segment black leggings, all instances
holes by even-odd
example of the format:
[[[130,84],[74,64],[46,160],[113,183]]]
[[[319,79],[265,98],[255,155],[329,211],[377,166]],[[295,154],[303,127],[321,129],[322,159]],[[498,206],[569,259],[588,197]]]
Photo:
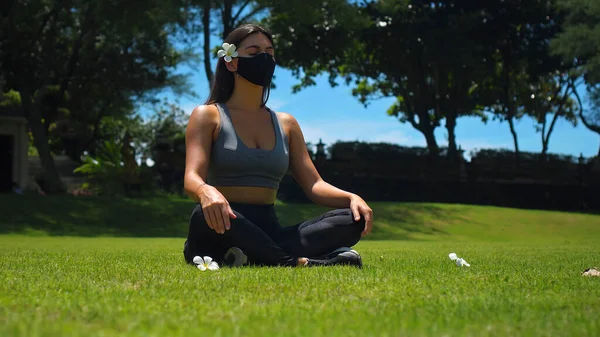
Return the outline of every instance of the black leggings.
[[[210,256],[215,260],[221,262],[226,251],[231,247],[239,247],[248,257],[248,262],[255,265],[276,266],[296,266],[299,257],[315,257],[329,253],[340,247],[351,247],[357,243],[365,226],[365,220],[361,217],[360,221],[355,221],[350,209],[338,209],[329,211],[313,219],[291,226],[283,227],[279,224],[274,205],[261,205],[229,203],[237,218],[231,220],[231,227],[222,234],[218,234],[208,226],[200,205],[196,206],[190,220],[187,239],[184,245],[184,258],[190,264],[195,256]]]

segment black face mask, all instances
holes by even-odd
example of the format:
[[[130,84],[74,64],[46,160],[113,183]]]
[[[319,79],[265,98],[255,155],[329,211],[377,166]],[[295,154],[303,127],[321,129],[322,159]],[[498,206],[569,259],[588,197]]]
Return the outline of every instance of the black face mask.
[[[269,85],[272,79],[276,64],[273,56],[267,53],[262,53],[253,57],[238,57],[237,73],[250,82],[257,85],[265,87]]]

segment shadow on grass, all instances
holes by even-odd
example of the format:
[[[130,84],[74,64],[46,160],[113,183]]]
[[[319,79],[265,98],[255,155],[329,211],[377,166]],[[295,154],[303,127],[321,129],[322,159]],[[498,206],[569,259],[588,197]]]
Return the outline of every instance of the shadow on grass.
[[[439,206],[430,204],[404,203],[384,203],[373,205],[373,209],[376,216],[376,222],[381,223],[374,227],[371,239],[376,240],[421,240],[428,238],[451,235],[445,230],[445,226],[453,222],[464,221],[460,209]]]
[[[196,204],[187,198],[172,196],[166,196],[130,199],[126,198],[57,196],[45,197],[34,195],[0,195],[0,234],[12,234],[68,236],[157,237],[186,237],[188,228],[188,220]],[[460,209],[423,204],[373,203],[375,225],[371,234],[364,239],[371,240],[422,240],[428,237],[448,235],[442,225],[460,219]],[[311,204],[276,204],[278,216],[282,225],[287,226],[315,217],[329,209]]]
[[[428,236],[440,236],[449,235],[444,229],[445,224],[458,221],[464,221],[460,209],[444,207],[428,204],[390,203],[370,203],[374,213],[374,226],[370,235],[364,238],[370,240],[422,240]],[[317,216],[326,211],[326,208],[307,204],[285,204],[276,206],[282,225],[291,225]]]
[[[188,221],[195,204],[187,199],[176,197],[158,197],[139,199],[100,197],[85,197],[59,196],[45,197],[30,195],[0,195],[1,210],[0,215],[0,234],[19,234],[65,236],[108,236],[131,237],[186,237]]]

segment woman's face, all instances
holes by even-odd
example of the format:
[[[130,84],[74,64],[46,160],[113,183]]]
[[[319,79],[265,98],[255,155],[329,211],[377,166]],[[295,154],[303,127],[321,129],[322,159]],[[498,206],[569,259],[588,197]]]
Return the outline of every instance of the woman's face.
[[[253,33],[245,38],[236,48],[239,57],[252,57],[265,52],[274,57],[274,50],[273,46],[270,41],[266,36],[261,33]],[[225,64],[228,70],[233,72],[237,71],[238,59],[234,58],[231,62]]]
[[[246,37],[240,44],[237,49],[239,56],[244,57],[251,57],[265,52],[274,57],[274,49],[269,39],[264,35],[260,33],[255,33]]]

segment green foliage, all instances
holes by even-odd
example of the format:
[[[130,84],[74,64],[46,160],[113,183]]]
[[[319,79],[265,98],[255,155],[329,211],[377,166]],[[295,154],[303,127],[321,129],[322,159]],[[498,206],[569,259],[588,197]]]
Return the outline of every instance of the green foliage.
[[[347,142],[338,141],[330,146],[328,150],[332,160],[337,160],[358,159],[362,161],[371,162],[375,161],[380,162],[409,160],[418,157],[424,157],[428,155],[427,148],[419,147],[409,147],[386,143]],[[445,149],[440,150],[445,151]]]
[[[142,126],[149,154],[153,159],[156,155],[156,151],[160,148],[166,147],[174,150],[178,152],[185,153],[185,147],[181,148],[181,144],[185,145],[185,130],[189,116],[186,112],[182,110],[176,105],[165,102],[164,104],[156,108],[149,120]]]
[[[3,112],[8,110],[17,112],[16,111],[20,109],[21,99],[20,95],[17,91],[11,90],[7,91],[9,92],[4,92],[0,93],[0,108]]]
[[[100,189],[104,193],[112,194],[117,193],[123,193],[128,183],[143,184],[144,189],[153,189],[156,164],[160,166],[165,162],[165,154],[170,159],[167,164],[169,168],[176,168],[184,165],[185,148],[185,127],[189,116],[175,104],[165,100],[160,104],[155,104],[153,112],[145,119],[137,115],[126,118],[120,118],[108,116],[103,118],[98,128],[98,140],[91,145],[89,153],[83,156],[84,168],[78,172],[89,174],[95,182],[94,186]],[[123,146],[127,147],[128,156],[131,168],[126,169]],[[152,160],[155,164],[152,168],[144,166],[148,159]],[[177,161],[173,161],[171,156],[174,151],[178,154]],[[97,169],[98,177],[92,176]],[[138,167],[134,160],[142,164]],[[112,182],[105,186],[105,181]]]
[[[122,156],[122,145],[113,141],[105,141],[98,150],[95,156],[86,155],[83,159],[83,164],[74,170],[74,173],[81,173],[86,175],[96,190],[101,194],[115,195],[123,193],[124,189],[124,177],[126,170]]]
[[[579,116],[585,126],[592,131],[600,134],[600,101],[599,97],[600,75],[600,46],[598,42],[600,38],[600,2],[593,0],[560,0],[557,5],[565,14],[565,23],[562,30],[551,42],[552,52],[562,57],[565,63],[572,64],[576,67],[576,76],[583,78],[590,101],[591,109],[584,109],[580,101]],[[575,93],[578,99],[581,93]],[[600,148],[598,154],[600,157]]]
[[[588,128],[600,134],[600,85],[593,87],[588,88],[588,94],[591,105],[590,109],[587,112],[582,118],[589,124]]]
[[[72,158],[77,158],[95,138],[97,126],[105,115],[123,115],[126,107],[152,100],[155,93],[166,88],[185,91],[184,82],[185,76],[174,74],[175,67],[183,61],[183,56],[176,49],[170,36],[185,21],[187,13],[180,8],[186,3],[180,0],[139,2],[134,4],[110,0],[57,2],[46,0],[25,1],[8,4],[10,10],[0,12],[0,77],[5,88],[15,90],[21,94],[23,111],[30,124],[34,141],[45,170],[45,178],[53,192],[59,191],[60,181],[52,160],[51,152],[64,148]],[[47,133],[54,122],[68,124],[63,133],[60,127],[47,138]],[[61,142],[54,148],[48,145],[56,139]]]
[[[558,6],[565,15],[565,23],[562,30],[552,41],[552,52],[563,57],[565,62],[579,66],[579,70],[588,84],[592,85],[600,83],[600,44],[598,43],[600,36],[600,2],[593,0],[558,0]]]
[[[332,161],[349,161],[356,160],[369,163],[385,163],[390,164],[400,162],[414,162],[428,156],[427,148],[419,147],[410,147],[387,143],[347,142],[338,141],[328,147],[327,151]],[[508,149],[478,149],[470,152],[469,155],[472,160],[479,163],[484,162],[492,163],[499,168],[509,165],[514,157],[514,152]],[[570,155],[564,155],[552,153],[542,154],[534,152],[521,152],[521,161],[523,164],[544,162],[558,164],[566,169],[579,161],[578,157]],[[447,148],[441,148],[441,156],[446,154]]]
[[[471,152],[471,157],[473,161],[479,163],[481,162],[494,163],[494,165],[504,166],[508,163],[510,163],[515,154],[511,150],[505,149],[479,149],[479,150]],[[567,168],[573,164],[578,163],[578,158],[571,155],[551,154],[547,154],[543,156],[539,153],[529,152],[521,152],[521,163],[538,163],[543,158],[545,162],[551,163],[560,164]]]

